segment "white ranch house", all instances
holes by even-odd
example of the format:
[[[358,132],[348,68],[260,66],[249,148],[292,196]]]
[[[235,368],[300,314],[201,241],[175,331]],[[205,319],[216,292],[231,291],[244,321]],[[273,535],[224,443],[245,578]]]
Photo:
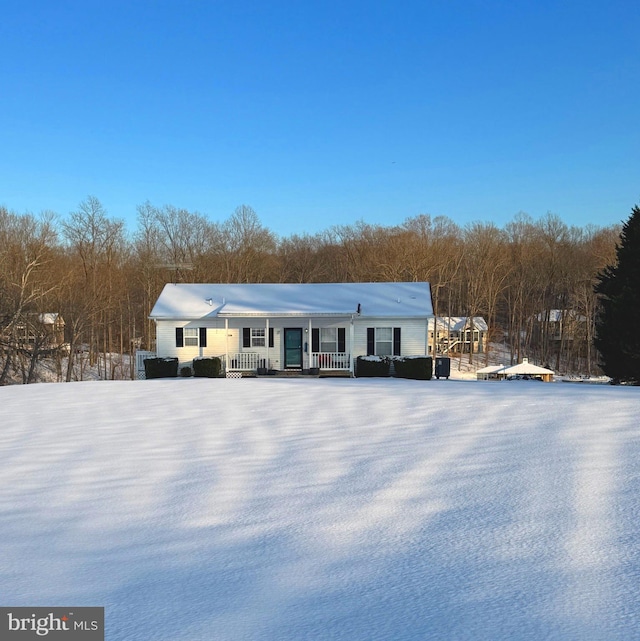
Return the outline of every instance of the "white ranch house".
[[[222,358],[226,372],[288,371],[292,372],[331,371],[353,376],[355,357],[367,355],[429,356],[428,321],[433,316],[430,284],[425,282],[403,283],[257,284],[166,284],[150,314],[156,325],[156,353],[139,353],[138,370],[144,370],[142,359],[151,355],[179,358],[179,367],[190,366],[195,358],[218,356]]]

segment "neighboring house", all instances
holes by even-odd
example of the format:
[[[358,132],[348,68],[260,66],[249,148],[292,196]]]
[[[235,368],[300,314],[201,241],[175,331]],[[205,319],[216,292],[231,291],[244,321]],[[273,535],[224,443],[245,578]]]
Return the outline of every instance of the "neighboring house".
[[[353,375],[355,357],[367,355],[389,356],[429,355],[427,324],[432,315],[431,291],[428,283],[403,283],[259,284],[166,284],[150,314],[156,325],[156,352],[158,357],[178,357],[180,367],[191,364],[195,358],[217,356],[223,359],[226,371],[287,370],[293,371],[336,370]]]
[[[15,329],[13,335],[18,347],[27,348],[36,344],[40,350],[52,350],[60,348],[64,345],[64,333],[65,323],[61,315],[57,313],[31,313],[21,317],[15,325]]]
[[[436,354],[471,353],[482,353],[486,352],[488,329],[487,324],[483,317],[472,317],[437,317]],[[434,337],[434,322],[433,317],[429,322],[429,344],[433,347]]]
[[[551,309],[536,315],[533,324],[533,338],[534,342],[542,342],[545,337],[552,343],[558,344],[564,341],[585,340],[587,335],[587,317],[573,310],[567,310]]]

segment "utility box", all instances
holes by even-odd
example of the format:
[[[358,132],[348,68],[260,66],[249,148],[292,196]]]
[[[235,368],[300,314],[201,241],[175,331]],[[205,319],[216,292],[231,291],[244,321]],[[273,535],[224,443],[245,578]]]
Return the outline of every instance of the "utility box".
[[[437,356],[435,360],[435,375],[437,379],[442,377],[448,379],[450,375],[450,364],[451,358],[442,356]]]

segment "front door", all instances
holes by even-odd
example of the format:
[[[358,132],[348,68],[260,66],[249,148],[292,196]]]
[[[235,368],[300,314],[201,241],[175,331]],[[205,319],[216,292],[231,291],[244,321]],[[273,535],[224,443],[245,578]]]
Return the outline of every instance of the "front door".
[[[302,347],[302,328],[284,328],[284,368],[302,369],[302,356],[303,352]]]

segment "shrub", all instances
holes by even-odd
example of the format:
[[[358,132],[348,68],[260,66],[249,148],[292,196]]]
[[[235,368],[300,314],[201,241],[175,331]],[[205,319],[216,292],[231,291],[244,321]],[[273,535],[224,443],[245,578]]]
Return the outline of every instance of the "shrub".
[[[356,364],[355,373],[356,377],[388,377],[390,374],[390,362],[389,360],[374,356],[359,356],[356,360]]]
[[[432,357],[407,357],[395,360],[394,363],[396,376],[404,378],[422,380],[428,380],[432,379],[433,365]]]
[[[191,377],[193,374],[192,370],[190,366],[184,366],[180,368],[180,376],[183,377]]]
[[[212,357],[208,358],[204,358],[194,359],[193,364],[194,377],[204,377],[213,378],[220,377],[222,369],[222,363],[220,357]]]
[[[177,377],[178,371],[178,358],[149,358],[144,359],[145,375],[146,379],[164,378],[171,377]]]

